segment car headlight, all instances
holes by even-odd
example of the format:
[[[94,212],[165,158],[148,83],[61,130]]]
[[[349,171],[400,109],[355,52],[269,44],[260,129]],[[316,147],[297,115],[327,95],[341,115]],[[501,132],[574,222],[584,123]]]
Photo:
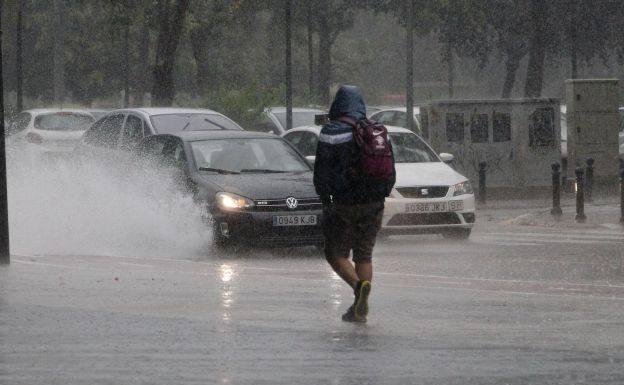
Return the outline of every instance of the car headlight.
[[[472,194],[473,192],[472,186],[471,186],[470,182],[466,180],[466,181],[459,183],[454,185],[454,196],[462,195],[467,194]]]
[[[240,196],[236,194],[224,192],[218,192],[215,197],[216,202],[219,207],[224,210],[236,210],[245,209],[253,206],[254,205],[253,201],[247,198]]]

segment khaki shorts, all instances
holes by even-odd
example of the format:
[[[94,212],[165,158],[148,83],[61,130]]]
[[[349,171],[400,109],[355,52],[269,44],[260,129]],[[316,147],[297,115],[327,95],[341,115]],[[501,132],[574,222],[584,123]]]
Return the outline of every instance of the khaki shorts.
[[[375,202],[367,204],[345,205],[328,204],[323,206],[323,231],[325,239],[325,252],[326,258],[335,258],[339,257],[348,258],[350,251],[353,250],[353,259],[355,262],[366,261],[370,261],[378,232],[381,227],[384,206],[384,202]]]

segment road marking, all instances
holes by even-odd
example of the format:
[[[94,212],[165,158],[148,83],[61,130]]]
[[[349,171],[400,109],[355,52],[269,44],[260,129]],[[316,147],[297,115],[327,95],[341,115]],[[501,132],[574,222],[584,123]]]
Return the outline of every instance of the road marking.
[[[511,235],[516,236],[539,237],[551,237],[555,236],[561,238],[569,238],[592,239],[607,239],[624,240],[624,233],[612,233],[608,232],[598,233],[587,233],[583,232],[565,233],[535,233],[525,232],[521,233],[515,232],[490,232],[483,234],[492,235]]]
[[[523,280],[519,279],[508,279],[465,277],[459,276],[395,272],[387,272],[379,271],[374,274],[384,276],[407,277],[444,281],[448,283],[454,281],[482,282],[528,284],[539,284],[560,285],[574,287],[624,289],[624,285],[620,284],[600,283],[592,283],[557,281]],[[239,270],[238,274],[245,270],[253,270],[269,272],[312,273],[330,273],[329,267],[326,269],[296,269],[280,268],[258,267],[238,265]],[[30,261],[25,261],[13,258],[13,261],[18,263],[81,270],[94,270],[101,271],[112,270],[109,268],[97,268],[82,266],[77,266]],[[212,275],[218,276],[220,274],[215,271],[193,271],[170,269],[163,269],[159,272],[168,273],[176,273],[201,276]],[[281,276],[281,277],[302,280],[320,281],[315,278],[298,278]],[[196,262],[216,268],[221,265],[216,263],[212,264],[205,262]],[[172,262],[189,262],[186,260],[179,260],[171,259]],[[126,258],[124,257],[107,257],[110,258]],[[144,258],[149,261],[152,258]],[[145,265],[136,264],[140,267]]]
[[[450,290],[459,291],[480,292],[504,294],[528,296],[528,295],[535,296],[560,297],[577,298],[589,298],[601,300],[609,300],[624,301],[624,297],[610,296],[604,296],[591,294],[583,294],[579,293],[575,294],[551,293],[543,293],[532,291],[522,291],[506,290],[494,289],[472,288],[461,287],[420,285],[402,285],[390,284],[383,286],[404,289],[408,288],[413,289],[431,289]]]
[[[566,244],[570,245],[579,244],[624,244],[624,234],[620,233],[606,232],[582,233],[577,232],[567,233],[530,233],[492,232],[490,233],[484,233],[474,234],[470,239],[472,243],[481,244],[487,244],[499,246],[540,246],[548,244]]]

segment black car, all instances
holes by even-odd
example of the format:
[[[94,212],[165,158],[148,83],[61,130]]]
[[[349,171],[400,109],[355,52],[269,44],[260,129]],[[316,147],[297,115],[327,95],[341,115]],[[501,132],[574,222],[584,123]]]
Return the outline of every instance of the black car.
[[[321,226],[321,202],[314,189],[312,178],[312,169],[300,153],[286,141],[271,134],[244,131],[225,130],[221,131],[199,131],[152,135],[144,139],[137,148],[138,154],[179,170],[186,184],[194,191],[196,197],[206,204],[212,219],[216,245],[241,244],[264,246],[290,246],[321,245],[323,241]]]

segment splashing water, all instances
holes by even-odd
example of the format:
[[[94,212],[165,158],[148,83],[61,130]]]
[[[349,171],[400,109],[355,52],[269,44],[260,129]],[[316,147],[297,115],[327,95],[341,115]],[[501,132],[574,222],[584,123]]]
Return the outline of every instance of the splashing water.
[[[11,253],[21,255],[91,255],[195,257],[208,255],[211,238],[209,227],[201,218],[202,209],[189,193],[184,192],[175,184],[173,175],[162,171],[139,166],[127,154],[113,153],[104,158],[81,159],[72,158],[52,160],[31,152],[16,148],[7,148],[7,168]]]

